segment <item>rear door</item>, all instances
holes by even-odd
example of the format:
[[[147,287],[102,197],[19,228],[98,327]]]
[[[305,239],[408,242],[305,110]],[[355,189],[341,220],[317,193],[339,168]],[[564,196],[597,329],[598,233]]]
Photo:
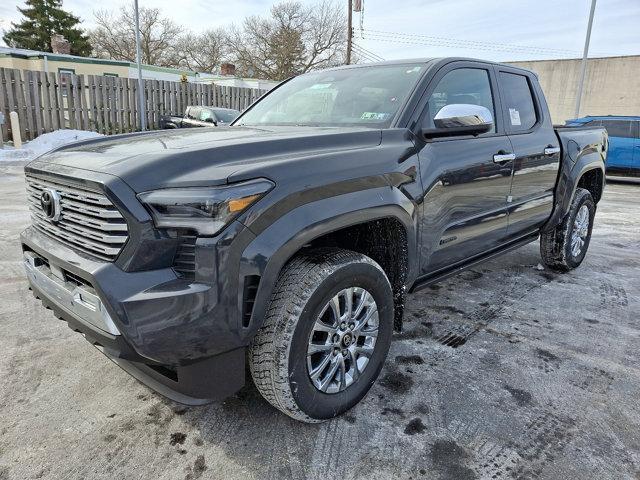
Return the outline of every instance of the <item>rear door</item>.
[[[630,172],[634,164],[634,145],[637,141],[635,137],[634,126],[634,122],[630,120],[620,119],[610,119],[602,118],[602,126],[607,130],[609,137],[609,147],[606,164],[607,172],[612,174],[619,173],[625,174]]]
[[[543,94],[535,77],[520,70],[502,66],[496,66],[504,122],[515,156],[510,193],[507,200],[509,205],[508,235],[510,240],[527,234],[537,229],[550,217],[553,207],[554,192],[560,163],[560,144],[552,125]]]
[[[640,121],[634,121],[635,127],[635,139],[634,150],[633,165],[632,169],[633,169],[636,175],[640,176]]]

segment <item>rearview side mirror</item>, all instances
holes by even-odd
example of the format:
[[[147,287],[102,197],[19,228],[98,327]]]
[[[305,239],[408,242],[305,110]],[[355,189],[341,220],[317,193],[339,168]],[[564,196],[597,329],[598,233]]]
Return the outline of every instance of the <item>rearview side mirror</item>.
[[[486,107],[470,104],[449,104],[441,108],[434,117],[434,124],[435,128],[430,127],[422,129],[422,134],[427,138],[462,135],[477,135],[491,131],[493,127],[493,118],[491,112]]]

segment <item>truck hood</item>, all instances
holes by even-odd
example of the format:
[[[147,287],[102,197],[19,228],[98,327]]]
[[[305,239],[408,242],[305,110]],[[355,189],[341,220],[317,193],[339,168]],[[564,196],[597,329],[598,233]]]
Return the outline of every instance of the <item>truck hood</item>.
[[[122,179],[136,192],[168,187],[218,185],[250,176],[252,170],[268,175],[269,165],[278,164],[281,168],[283,162],[296,162],[332,152],[370,147],[381,144],[381,130],[357,128],[296,127],[219,127],[211,128],[177,129],[118,135],[72,143],[52,151],[38,158],[29,166],[36,167],[40,163],[52,164],[114,175]]]

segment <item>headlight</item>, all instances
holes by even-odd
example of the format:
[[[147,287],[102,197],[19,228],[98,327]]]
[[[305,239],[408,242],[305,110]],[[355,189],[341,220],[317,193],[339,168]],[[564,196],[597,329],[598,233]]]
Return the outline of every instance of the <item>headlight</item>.
[[[259,179],[227,186],[213,187],[171,188],[140,193],[138,197],[151,213],[157,228],[180,228],[196,230],[199,235],[214,235],[226,226],[236,217],[270,190],[275,185],[267,179]]]

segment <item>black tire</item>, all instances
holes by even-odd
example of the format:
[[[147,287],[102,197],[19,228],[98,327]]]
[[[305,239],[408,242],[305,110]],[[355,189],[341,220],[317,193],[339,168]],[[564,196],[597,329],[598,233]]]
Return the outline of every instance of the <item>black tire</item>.
[[[392,335],[394,306],[391,286],[382,268],[369,257],[355,252],[333,248],[315,250],[297,256],[285,266],[276,284],[264,323],[253,340],[248,353],[249,366],[254,383],[264,398],[275,407],[295,419],[307,422],[318,422],[335,417],[350,409],[364,397],[377,378],[388,353]],[[377,337],[367,364],[356,380],[341,391],[325,393],[316,387],[310,377],[307,362],[307,353],[317,319],[330,300],[352,286],[370,293],[377,306],[378,320]],[[325,354],[339,357],[339,353]]]
[[[562,272],[566,272],[579,266],[583,261],[589,246],[596,208],[595,203],[589,191],[582,188],[577,188],[569,211],[561,224],[552,230],[542,233],[540,240],[540,250],[544,264],[551,269]],[[577,254],[572,249],[572,237],[576,223],[576,219],[583,206],[588,210],[588,224],[581,248]]]

